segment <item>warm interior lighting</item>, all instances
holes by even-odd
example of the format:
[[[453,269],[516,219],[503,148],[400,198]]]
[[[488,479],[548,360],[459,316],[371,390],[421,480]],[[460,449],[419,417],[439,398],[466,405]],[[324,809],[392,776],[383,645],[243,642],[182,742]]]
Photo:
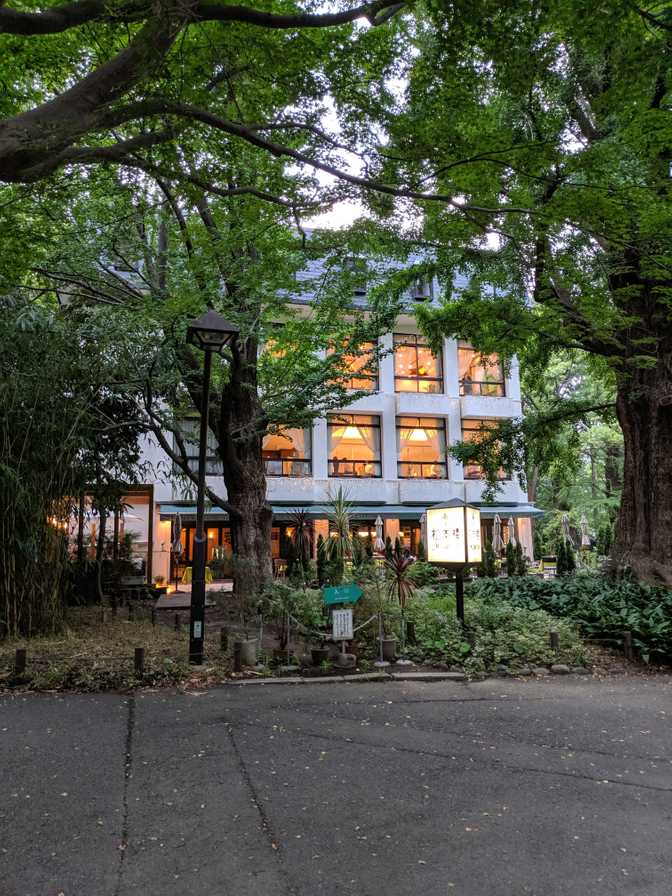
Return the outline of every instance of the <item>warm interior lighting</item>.
[[[409,436],[409,441],[418,442],[428,442],[429,440],[426,430],[423,428],[415,427],[411,432]]]
[[[360,431],[358,427],[354,425],[347,425],[343,433],[343,440],[362,441],[362,436]]]

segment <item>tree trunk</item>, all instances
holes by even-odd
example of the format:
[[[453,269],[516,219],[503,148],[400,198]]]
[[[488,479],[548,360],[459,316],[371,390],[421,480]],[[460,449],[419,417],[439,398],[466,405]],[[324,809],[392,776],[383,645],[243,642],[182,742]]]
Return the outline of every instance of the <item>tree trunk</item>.
[[[234,512],[230,514],[234,567],[234,589],[243,616],[258,599],[266,583],[272,579],[272,555],[271,542],[272,510],[266,498],[266,480],[262,454],[263,433],[266,428],[266,419],[260,404],[257,387],[257,341],[249,338],[242,344],[236,344],[232,350],[232,361],[229,367],[229,382],[223,391],[220,409],[218,432],[219,452],[223,462],[223,472],[228,501]]]
[[[672,357],[666,356],[653,369],[637,369],[619,385],[617,396],[617,412],[624,439],[623,489],[617,522],[613,559],[618,569],[632,571],[637,578],[654,583],[672,585]]]

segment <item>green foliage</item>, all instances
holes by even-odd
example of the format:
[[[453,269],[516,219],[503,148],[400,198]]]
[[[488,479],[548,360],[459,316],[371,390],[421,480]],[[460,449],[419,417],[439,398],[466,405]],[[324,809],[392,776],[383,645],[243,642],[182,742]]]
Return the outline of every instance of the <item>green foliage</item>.
[[[492,546],[492,542],[488,539],[483,550],[482,561],[477,570],[479,577],[493,577],[497,574],[495,553]]]
[[[517,568],[515,550],[512,540],[510,538],[506,545],[505,558],[507,576],[511,577],[517,574]]]
[[[426,561],[426,555],[424,543],[422,540],[419,540],[417,546],[417,553],[416,560],[420,563]]]
[[[566,542],[564,538],[560,538],[557,544],[556,551],[556,576],[563,576],[567,574],[567,561]]]
[[[518,576],[524,576],[527,574],[528,564],[520,541],[516,542],[515,555],[515,574]]]
[[[326,545],[322,534],[319,534],[317,541],[317,580],[320,587],[324,587],[326,580],[326,568],[327,564]]]
[[[544,610],[523,608],[502,602],[498,604],[468,595],[465,606],[465,613],[468,639],[455,615],[454,595],[449,594],[426,596],[420,595],[409,605],[408,619],[414,623],[417,643],[408,653],[413,658],[463,666],[467,671],[480,672],[492,670],[499,664],[505,664],[513,671],[525,665],[535,665],[560,661],[575,664],[582,662],[583,654],[576,627],[571,622],[555,620]],[[552,627],[560,632],[560,658],[550,649],[549,631]]]
[[[408,576],[417,588],[422,588],[431,586],[436,584],[440,573],[440,568],[423,560],[418,559],[413,563],[408,572]]]
[[[384,552],[386,561],[391,562],[393,559],[393,547],[391,538],[388,534],[385,541],[385,550]]]
[[[611,524],[605,522],[598,531],[596,543],[596,547],[597,553],[601,556],[608,556],[611,548],[613,537]]]
[[[557,617],[575,620],[584,634],[609,640],[615,645],[622,644],[623,631],[633,631],[633,642],[646,662],[653,657],[672,657],[672,591],[626,580],[613,581],[596,574],[577,573],[573,576],[546,580],[532,576],[511,579],[481,580],[469,585],[468,595],[496,605],[503,602],[527,609],[542,609]]]

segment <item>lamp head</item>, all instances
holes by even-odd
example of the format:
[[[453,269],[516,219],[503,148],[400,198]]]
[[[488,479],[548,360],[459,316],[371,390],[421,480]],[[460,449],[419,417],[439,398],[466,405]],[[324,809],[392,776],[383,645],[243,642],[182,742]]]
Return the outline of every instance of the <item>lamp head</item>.
[[[190,324],[187,330],[187,342],[201,349],[219,352],[228,345],[232,343],[239,334],[239,328],[234,324],[228,321],[212,309],[208,310]]]

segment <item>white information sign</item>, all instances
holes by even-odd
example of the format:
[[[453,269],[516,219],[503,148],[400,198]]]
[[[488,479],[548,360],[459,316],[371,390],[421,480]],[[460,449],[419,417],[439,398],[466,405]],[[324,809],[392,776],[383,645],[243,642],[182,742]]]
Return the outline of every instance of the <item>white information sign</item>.
[[[334,609],[332,612],[332,635],[333,639],[342,641],[347,640],[352,640],[354,635],[353,630],[353,611],[350,607],[346,609]]]
[[[467,532],[467,557],[469,563],[480,563],[482,559],[481,527],[480,512],[477,508],[467,506],[466,510]]]
[[[426,513],[427,543],[427,558],[430,563],[438,563],[462,565],[481,562],[480,513],[478,509],[460,504],[453,507],[438,506],[428,508]]]

